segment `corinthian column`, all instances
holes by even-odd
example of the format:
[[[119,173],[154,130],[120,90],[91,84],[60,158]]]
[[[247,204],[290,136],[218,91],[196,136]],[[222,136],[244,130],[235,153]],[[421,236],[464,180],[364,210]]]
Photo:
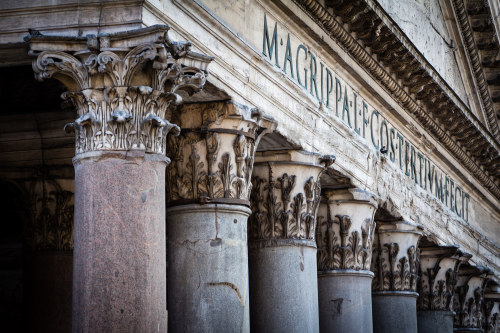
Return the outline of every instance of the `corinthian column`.
[[[419,333],[447,333],[453,331],[453,321],[454,313],[452,310],[452,302],[457,281],[457,275],[460,265],[467,262],[471,256],[459,250],[457,245],[451,246],[420,246],[420,280],[418,284],[418,294],[417,305],[418,329]]]
[[[417,311],[416,306],[419,257],[418,243],[423,230],[422,226],[405,221],[395,221],[389,222],[377,221],[376,233],[373,250],[372,267],[374,275],[372,290],[373,327],[375,333],[417,333]]]
[[[248,256],[247,241],[247,219],[250,213],[249,197],[255,150],[261,137],[274,129],[275,123],[256,109],[250,109],[229,102],[187,105],[173,115],[183,130],[179,137],[170,137],[167,144],[173,161],[167,170],[167,192],[168,260],[168,290],[169,332],[249,332]]]
[[[253,178],[252,203],[252,214],[249,227],[250,273],[250,290],[252,329],[258,332],[318,332],[318,302],[316,254],[315,236],[316,232],[316,214],[320,199],[320,183],[319,178],[325,167],[333,163],[335,158],[296,151],[258,152]]]
[[[483,332],[483,316],[484,297],[485,289],[490,277],[491,272],[487,267],[478,266],[462,265],[458,273],[457,285],[453,301],[453,310],[455,311],[454,328],[454,333],[471,332]]]
[[[168,26],[155,26],[121,33],[82,37],[47,36],[35,35],[28,38],[32,55],[37,56],[32,65],[38,79],[55,78],[64,83],[69,90],[63,97],[73,102],[79,117],[72,123],[67,125],[66,130],[75,132],[76,155],[73,160],[75,168],[75,196],[73,306],[73,332],[162,332],[166,330],[165,313],[166,306],[165,209],[165,167],[170,161],[165,155],[167,135],[171,132],[178,135],[180,128],[166,120],[170,108],[180,103],[182,98],[175,92],[184,89],[189,93],[201,89],[206,79],[206,67],[212,58],[189,51],[190,44],[169,41],[167,34]]]
[[[321,204],[318,220],[318,232],[317,236],[318,252],[318,277],[320,328],[321,332],[372,332],[371,286],[373,274],[370,270],[372,251],[372,244],[375,227],[373,219],[377,205],[375,195],[370,192],[357,188],[325,192],[327,202]]]

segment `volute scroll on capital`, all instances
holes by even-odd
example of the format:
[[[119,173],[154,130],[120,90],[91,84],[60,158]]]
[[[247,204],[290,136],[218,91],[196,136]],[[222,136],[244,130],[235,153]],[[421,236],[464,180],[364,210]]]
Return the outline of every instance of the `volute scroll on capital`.
[[[259,242],[259,246],[272,246],[292,243],[298,241],[306,241],[315,247],[316,225],[316,215],[320,201],[321,193],[320,177],[330,165],[334,163],[335,157],[331,155],[322,155],[292,150],[290,151],[279,151],[259,152],[256,158],[255,172],[252,178],[253,187],[251,195],[252,213],[249,219],[249,239],[254,243]]]
[[[324,190],[324,198],[318,212],[318,224],[316,240],[318,249],[317,259],[318,263],[318,271],[325,274],[329,272],[343,270],[369,271],[371,262],[373,240],[375,228],[374,216],[377,205],[376,197],[374,193],[357,188],[330,190]]]
[[[59,79],[70,91],[63,93],[62,98],[72,101],[76,108],[79,117],[73,122],[66,125],[64,130],[75,133],[76,154],[93,151],[127,151],[133,149],[144,150],[149,153],[165,154],[166,138],[169,133],[179,135],[180,128],[167,120],[173,108],[182,103],[181,90],[190,95],[204,87],[208,73],[207,66],[214,58],[191,51],[191,43],[171,41],[168,35],[169,26],[158,25],[146,28],[110,34],[89,35],[85,37],[53,36],[46,36],[39,33],[31,34],[26,38],[30,45],[30,54],[37,58],[32,62],[36,78],[41,81],[50,78]]]

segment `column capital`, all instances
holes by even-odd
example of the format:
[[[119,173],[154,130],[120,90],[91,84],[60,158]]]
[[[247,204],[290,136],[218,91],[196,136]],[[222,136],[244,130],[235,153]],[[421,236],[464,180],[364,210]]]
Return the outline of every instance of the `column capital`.
[[[251,178],[256,148],[260,140],[264,135],[273,131],[276,127],[276,121],[258,109],[246,107],[230,101],[226,102],[202,103],[185,105],[173,114],[173,119],[180,125],[182,133],[179,137],[169,136],[167,151],[173,162],[167,169],[167,202],[169,206],[196,203],[217,203],[243,205],[250,206],[249,199],[251,187]]]
[[[372,245],[375,228],[374,216],[377,205],[376,197],[374,193],[358,188],[348,188],[350,189],[330,190],[324,191],[325,199],[320,206],[318,216],[318,231],[316,240],[318,248],[318,270],[322,273],[339,270],[370,270],[372,251]]]
[[[452,311],[452,302],[456,284],[458,271],[461,265],[465,263],[470,259],[471,255],[460,250],[458,245],[444,246],[437,245],[433,246],[420,246],[420,277],[418,285],[418,290],[419,296],[417,302],[417,309],[420,311]]]
[[[278,245],[283,242],[287,244],[299,240],[310,241],[310,246],[315,246],[316,222],[316,214],[320,201],[321,194],[320,175],[334,162],[335,157],[328,155],[323,155],[294,150],[278,151],[258,152],[256,156],[255,169],[252,178],[253,188],[251,197],[252,207],[252,214],[249,221],[249,238],[254,241],[264,241],[265,245]]]
[[[112,150],[125,151],[137,149],[152,153],[165,154],[166,137],[168,133],[179,134],[179,127],[167,121],[172,108],[182,102],[180,91],[191,94],[201,89],[205,83],[208,74],[207,66],[214,58],[191,51],[191,42],[173,42],[168,36],[169,26],[158,25],[146,28],[123,32],[76,37],[72,36],[48,36],[37,34],[27,36],[26,40],[30,46],[30,54],[35,57],[33,64],[34,75],[40,81],[50,78],[54,78],[62,82],[69,90],[61,97],[72,101],[76,107],[79,118],[64,127],[69,132],[75,132],[76,154],[92,151]]]
[[[491,276],[492,272],[489,268],[481,266],[462,265],[459,270],[457,277],[457,285],[453,301],[453,310],[455,311],[454,326],[456,328],[478,329],[482,328],[483,320],[483,307],[485,288]]]
[[[423,226],[411,222],[402,220],[403,221],[377,221],[376,232],[373,249],[372,270],[375,275],[373,282],[373,292],[377,293],[414,293],[416,297],[420,251],[417,246],[423,230]]]
[[[485,291],[484,300],[484,319],[483,328],[485,333],[495,333],[500,331],[500,288],[498,284],[494,283],[493,285],[488,285]]]

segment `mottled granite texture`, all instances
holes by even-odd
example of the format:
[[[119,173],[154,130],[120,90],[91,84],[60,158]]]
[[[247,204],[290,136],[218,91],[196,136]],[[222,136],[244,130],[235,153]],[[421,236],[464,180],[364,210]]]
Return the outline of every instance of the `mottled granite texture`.
[[[142,151],[130,151],[128,152],[101,152],[80,154],[74,158],[75,172],[75,214],[74,247],[73,310],[73,332],[166,332],[166,268],[165,237],[165,168],[168,160],[162,155],[146,154]]]

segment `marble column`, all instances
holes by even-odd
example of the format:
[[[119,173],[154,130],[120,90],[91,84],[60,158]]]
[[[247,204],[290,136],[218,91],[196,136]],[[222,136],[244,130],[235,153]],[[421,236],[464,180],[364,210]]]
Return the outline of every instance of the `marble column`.
[[[377,221],[376,234],[373,247],[372,270],[374,274],[372,289],[373,328],[375,333],[417,333],[417,311],[416,306],[419,256],[418,243],[423,231],[423,226],[406,221]]]
[[[448,333],[453,331],[453,319],[455,314],[452,310],[452,302],[454,293],[458,270],[461,264],[465,263],[470,259],[471,255],[462,252],[457,245],[447,246],[429,245],[427,246],[420,246],[420,280],[418,284],[417,314],[418,328],[418,333]]]
[[[316,213],[319,205],[321,188],[319,177],[334,160],[332,156],[324,156],[298,151],[271,151],[257,153],[254,173],[252,177],[253,187],[251,196],[252,206],[252,214],[249,224],[249,251],[251,328],[256,332],[318,332],[318,302],[316,252],[315,236],[316,232]]]
[[[454,333],[471,332],[484,332],[483,327],[483,316],[484,297],[485,289],[490,277],[491,272],[488,268],[480,266],[462,265],[459,270],[457,280],[457,285],[453,300],[453,310],[455,311],[454,324]]]
[[[179,91],[193,92],[202,88],[207,77],[206,67],[213,58],[191,52],[189,43],[172,42],[167,36],[168,26],[155,26],[148,28],[119,33],[82,37],[49,36],[37,35],[28,37],[32,55],[37,56],[32,65],[38,79],[57,78],[70,90],[62,95],[74,104],[79,117],[64,129],[75,134],[76,155],[73,160],[75,168],[74,253],[72,319],[72,332],[162,332],[166,330],[165,183],[165,168],[169,161],[165,154],[166,138],[169,133],[178,134],[180,129],[166,120],[171,108],[182,101]]]
[[[168,150],[173,162],[167,169],[167,185],[168,279],[169,332],[250,332],[247,230],[247,220],[251,211],[249,198],[255,151],[261,137],[275,128],[275,122],[256,109],[250,109],[232,102],[189,104],[174,113],[173,117],[183,130],[179,137],[169,137]]]
[[[491,285],[487,286],[485,293],[483,311],[484,311],[483,324],[484,333],[500,333],[500,287],[498,284],[494,284],[490,281]]]
[[[375,195],[370,192],[357,188],[339,190],[325,191],[326,201],[320,205],[318,216],[318,226],[317,243],[319,309],[320,332],[337,332],[368,333],[373,331],[372,321],[371,290],[373,274],[370,270],[372,251],[372,245],[375,227],[374,216],[377,205]]]

